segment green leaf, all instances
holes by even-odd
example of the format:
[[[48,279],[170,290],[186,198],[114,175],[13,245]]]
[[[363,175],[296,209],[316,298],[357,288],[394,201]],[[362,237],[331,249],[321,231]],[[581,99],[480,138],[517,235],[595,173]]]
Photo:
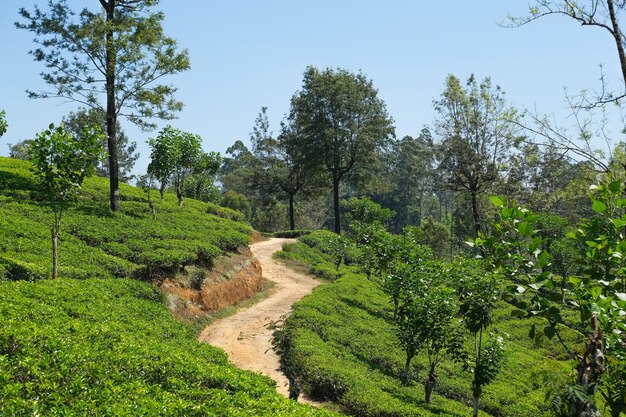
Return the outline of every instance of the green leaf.
[[[548,252],[544,251],[541,251],[537,257],[537,259],[538,265],[542,268],[544,268],[549,265],[550,260],[551,256]]]
[[[511,311],[511,317],[522,317],[526,315],[527,313],[526,311],[522,310],[515,309]]]
[[[621,191],[621,181],[617,180],[610,183],[608,188],[611,193],[615,194]]]
[[[544,333],[547,338],[548,336],[548,339],[552,339],[556,334],[556,329],[552,326],[546,326],[543,330]]]
[[[493,205],[499,208],[503,207],[504,205],[503,201],[497,196],[494,195],[489,197],[490,200]]]
[[[602,293],[602,287],[598,286],[596,286],[589,289],[589,292],[593,299],[594,298],[598,298]]]
[[[531,224],[525,221],[518,224],[518,232],[525,236],[531,236],[534,232],[533,228]]]
[[[599,200],[594,200],[592,207],[593,210],[598,213],[601,214],[605,213],[607,209],[607,207],[605,203]]]

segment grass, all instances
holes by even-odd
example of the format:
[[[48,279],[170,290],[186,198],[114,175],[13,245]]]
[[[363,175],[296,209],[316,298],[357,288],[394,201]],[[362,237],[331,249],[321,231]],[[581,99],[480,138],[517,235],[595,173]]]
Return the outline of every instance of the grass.
[[[287,358],[288,366],[300,379],[305,391],[314,397],[340,402],[348,413],[357,416],[431,416],[438,415],[461,416],[471,415],[470,374],[451,361],[445,361],[438,371],[440,378],[431,405],[423,402],[427,362],[424,356],[415,357],[413,368],[417,380],[410,386],[403,385],[400,380],[405,358],[394,334],[391,303],[377,282],[357,273],[353,265],[344,269],[336,281],[316,288],[313,293],[296,304],[285,328]],[[493,329],[507,339],[507,355],[504,368],[494,383],[487,386],[481,399],[481,415],[530,417],[551,415],[545,400],[547,390],[546,376],[553,381],[568,377],[573,367],[555,342],[547,340],[538,347],[528,337],[528,332],[533,321],[511,317],[512,307],[502,301],[495,312]],[[304,265],[331,263],[321,249],[298,243],[279,256]]]

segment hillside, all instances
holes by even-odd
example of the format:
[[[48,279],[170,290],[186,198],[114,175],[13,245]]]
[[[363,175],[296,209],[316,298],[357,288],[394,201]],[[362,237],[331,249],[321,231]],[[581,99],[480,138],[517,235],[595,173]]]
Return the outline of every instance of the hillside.
[[[423,352],[417,355],[412,366],[417,380],[405,386],[401,378],[405,357],[393,328],[393,307],[389,298],[383,291],[377,279],[368,280],[357,265],[343,265],[336,271],[323,233],[318,230],[295,244],[287,245],[277,256],[300,268],[307,267],[310,272],[334,281],[315,289],[313,293],[295,305],[285,327],[284,344],[286,366],[299,380],[305,392],[315,398],[332,400],[341,404],[347,413],[356,416],[430,416],[437,415],[464,416],[471,415],[471,373],[449,359],[445,360],[438,372],[440,380],[436,386],[432,404],[425,404],[423,384],[427,376],[428,363]],[[527,337],[532,323],[542,324],[538,319],[522,319],[511,316],[512,306],[504,302],[499,302],[493,318],[493,330],[505,338],[507,351],[503,368],[494,382],[485,389],[480,415],[530,417],[551,415],[550,405],[546,400],[549,389],[568,377],[573,366],[556,342],[545,340],[537,346]]]
[[[295,403],[277,394],[270,378],[239,370],[229,363],[223,351],[197,341],[195,332],[175,319],[165,306],[166,298],[160,290],[142,280],[161,281],[183,271],[184,266],[209,267],[223,254],[228,254],[249,242],[250,227],[238,221],[236,212],[188,199],[184,208],[177,207],[175,196],[166,195],[164,202],[157,201],[157,219],[153,220],[143,191],[129,186],[122,186],[122,213],[110,214],[107,204],[107,180],[92,177],[86,181],[77,203],[64,217],[60,246],[60,280],[48,280],[51,271],[50,210],[37,199],[36,187],[27,162],[0,157],[0,322],[0,415],[87,415],[248,416],[318,416],[331,414]]]
[[[153,192],[152,198],[156,200],[157,216],[153,221],[144,190],[122,184],[121,193],[123,208],[121,213],[111,213],[108,208],[108,180],[92,176],[86,180],[77,202],[64,217],[59,251],[60,259],[60,276],[68,278],[99,278],[130,277],[146,279],[155,279],[175,273],[190,264],[210,265],[217,256],[249,243],[251,230],[249,226],[237,221],[239,214],[231,210],[189,199],[183,208],[178,207],[175,196],[166,193],[164,201],[159,201],[158,192]],[[37,190],[28,162],[0,157],[0,276],[10,279],[31,280],[46,278],[50,275],[50,244],[51,210],[38,200]]]

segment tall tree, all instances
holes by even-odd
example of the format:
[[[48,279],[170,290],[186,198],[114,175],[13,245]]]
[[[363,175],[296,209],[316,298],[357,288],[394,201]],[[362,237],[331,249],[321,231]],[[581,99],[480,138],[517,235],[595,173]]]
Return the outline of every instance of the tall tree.
[[[438,115],[436,122],[436,131],[441,140],[438,146],[439,171],[443,183],[448,189],[466,192],[470,195],[475,237],[481,232],[481,215],[479,209],[478,195],[488,190],[497,178],[508,149],[507,139],[514,133],[514,127],[510,120],[514,119],[515,111],[506,107],[503,91],[498,87],[493,87],[489,77],[479,83],[473,75],[469,77],[465,88],[457,77],[449,75],[446,80],[446,87],[439,100],[433,102]]]
[[[397,215],[394,219],[396,232],[400,231],[405,225],[420,225],[423,216],[422,205],[425,196],[432,193],[434,186],[434,158],[432,134],[425,127],[416,138],[405,136],[400,140],[393,143],[388,162],[389,178],[392,185],[392,190],[385,199],[389,201],[389,207],[396,211]]]
[[[379,98],[371,80],[361,73],[354,74],[342,69],[326,69],[321,71],[311,66],[305,70],[302,89],[292,97],[288,123],[297,128],[298,134],[290,136],[287,145],[288,149],[298,149],[302,158],[313,166],[317,166],[328,174],[333,187],[334,229],[337,234],[341,232],[339,190],[342,179],[356,167],[365,167],[377,157],[377,150],[384,146],[394,134],[393,122],[387,112],[384,102]]]
[[[263,107],[256,120],[251,137],[254,156],[258,159],[257,167],[262,170],[259,176],[264,178],[260,181],[256,181],[256,185],[260,192],[267,192],[272,193],[276,190],[288,198],[289,225],[291,230],[295,230],[295,215],[294,204],[296,195],[303,190],[305,186],[313,184],[314,171],[309,163],[299,155],[299,148],[287,145],[296,141],[299,134],[296,126],[283,122],[279,137],[275,139],[269,129],[269,122],[267,116],[267,108]]]
[[[175,111],[182,110],[182,103],[174,99],[175,88],[170,85],[158,84],[159,80],[165,76],[189,69],[189,58],[186,50],[178,51],[175,40],[164,35],[162,27],[163,13],[151,10],[160,0],[99,0],[99,9],[94,11],[84,7],[77,16],[65,0],[49,0],[47,13],[36,6],[32,12],[21,7],[20,14],[24,21],[16,23],[16,27],[34,32],[34,42],[39,46],[30,52],[36,61],[43,63],[48,70],[42,74],[43,81],[52,89],[46,92],[27,92],[30,98],[45,98],[54,97],[74,101],[106,113],[106,131],[108,138],[110,193],[110,206],[113,211],[120,210],[117,121],[119,116],[125,116],[132,122],[146,129],[155,127],[150,118],[172,119]]]
[[[100,109],[92,108],[87,109],[82,108],[75,112],[70,112],[63,120],[65,128],[72,133],[74,137],[79,139],[82,127],[87,125],[91,126],[96,125],[100,127],[102,131],[106,131],[106,113]],[[122,129],[118,119],[116,128],[117,134],[118,158],[118,164],[120,179],[123,182],[128,182],[131,178],[131,171],[136,161],[139,157],[139,153],[136,152],[137,146],[136,142],[131,142]],[[99,176],[110,177],[110,172],[109,165],[111,161],[105,160],[97,161],[95,168],[95,174]],[[105,136],[102,144],[105,149],[107,145],[107,140]]]

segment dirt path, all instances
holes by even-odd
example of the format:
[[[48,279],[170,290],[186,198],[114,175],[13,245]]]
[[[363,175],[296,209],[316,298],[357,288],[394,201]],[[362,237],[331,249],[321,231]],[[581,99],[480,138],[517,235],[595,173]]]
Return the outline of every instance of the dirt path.
[[[272,255],[277,251],[281,250],[283,244],[295,241],[294,239],[282,239],[274,238],[269,240],[256,243],[250,246],[253,254],[261,264],[264,278],[275,283],[275,291],[269,297],[250,307],[239,311],[234,315],[215,322],[203,330],[200,336],[200,340],[221,348],[227,352],[231,361],[238,367],[242,369],[260,372],[270,377],[277,382],[277,391],[288,397],[288,381],[284,374],[280,371],[279,358],[272,348],[271,343],[272,331],[264,327],[271,321],[277,321],[290,312],[292,304],[311,292],[319,282],[302,274],[297,273],[272,259]]]

